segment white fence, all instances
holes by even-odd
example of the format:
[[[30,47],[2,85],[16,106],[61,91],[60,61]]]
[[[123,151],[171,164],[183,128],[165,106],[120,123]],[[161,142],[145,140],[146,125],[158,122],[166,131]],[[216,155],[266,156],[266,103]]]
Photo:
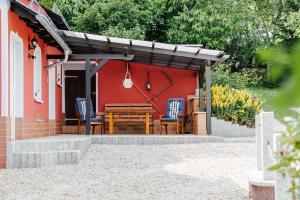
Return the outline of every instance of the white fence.
[[[290,193],[287,192],[290,183],[289,177],[278,172],[270,171],[269,168],[277,162],[275,154],[280,151],[280,131],[284,131],[278,127],[274,117],[274,113],[270,112],[262,112],[261,114],[256,116],[256,135],[257,157],[257,168],[254,172],[250,173],[249,180],[250,186],[253,185],[260,187],[274,187],[275,200],[290,200],[291,198]]]

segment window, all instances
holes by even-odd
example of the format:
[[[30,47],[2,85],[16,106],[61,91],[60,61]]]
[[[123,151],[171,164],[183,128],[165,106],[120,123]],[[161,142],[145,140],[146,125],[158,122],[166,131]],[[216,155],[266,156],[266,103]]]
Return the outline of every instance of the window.
[[[39,46],[37,46],[34,51],[34,86],[34,99],[37,103],[38,102],[42,103],[42,63],[41,50]]]

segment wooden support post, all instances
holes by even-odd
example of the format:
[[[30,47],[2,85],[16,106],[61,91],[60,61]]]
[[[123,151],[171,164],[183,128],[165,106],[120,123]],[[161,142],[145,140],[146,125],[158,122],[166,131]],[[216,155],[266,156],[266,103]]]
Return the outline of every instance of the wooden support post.
[[[205,70],[203,70],[203,67],[202,69],[198,71],[198,77],[199,81],[198,79],[199,87],[198,85],[199,93],[199,109],[200,107],[199,111],[201,112],[204,112],[204,95],[203,93],[204,89],[203,85],[204,87],[204,76]]]
[[[210,135],[211,133],[211,63],[212,62],[208,61],[206,66],[205,68],[205,72],[206,90],[206,126],[207,134]]]
[[[86,123],[86,135],[90,135],[91,133],[90,113],[91,101],[91,78],[90,76],[91,62],[88,58],[86,61],[85,76],[85,84],[86,102],[86,113],[85,117]]]
[[[112,135],[113,133],[113,114],[111,111],[109,114],[109,135]]]
[[[145,126],[146,135],[148,135],[150,131],[150,120],[149,113],[146,113],[146,120],[145,124],[146,128]]]

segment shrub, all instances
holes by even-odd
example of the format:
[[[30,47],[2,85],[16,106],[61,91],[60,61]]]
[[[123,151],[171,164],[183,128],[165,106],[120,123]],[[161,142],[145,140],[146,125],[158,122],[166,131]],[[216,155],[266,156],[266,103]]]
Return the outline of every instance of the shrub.
[[[249,127],[254,126],[255,119],[255,115],[259,113],[261,109],[260,101],[252,97],[250,93],[244,90],[238,90],[232,89],[228,86],[215,85],[211,87],[212,109],[212,116],[213,116],[219,119],[223,119],[237,124],[249,126]]]
[[[238,72],[231,72],[230,67],[229,65],[224,63],[219,66],[213,71],[212,76],[212,83],[214,84],[221,85],[225,86],[228,85],[232,88],[240,89],[245,88],[248,86],[254,86],[260,84],[263,80],[264,76],[266,72],[265,69],[253,68],[244,68],[242,69]]]

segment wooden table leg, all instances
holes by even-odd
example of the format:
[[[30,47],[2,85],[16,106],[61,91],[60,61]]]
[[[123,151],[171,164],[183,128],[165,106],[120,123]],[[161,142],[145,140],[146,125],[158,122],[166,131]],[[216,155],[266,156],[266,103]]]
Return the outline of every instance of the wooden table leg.
[[[146,124],[145,122],[146,126],[145,128],[146,132],[146,135],[148,135],[150,131],[150,124],[149,113],[146,113]]]
[[[109,135],[112,135],[113,133],[113,114],[111,111],[109,114]]]

